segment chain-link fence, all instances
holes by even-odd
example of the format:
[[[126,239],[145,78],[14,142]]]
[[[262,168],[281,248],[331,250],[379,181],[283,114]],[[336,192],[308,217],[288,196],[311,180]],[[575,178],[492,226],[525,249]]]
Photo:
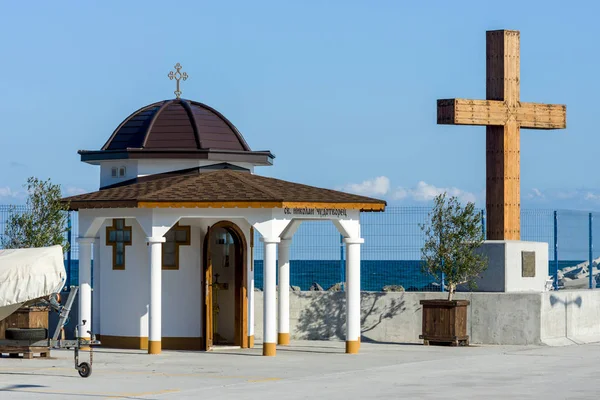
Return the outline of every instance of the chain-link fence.
[[[388,207],[384,213],[361,213],[361,235],[366,240],[361,250],[361,289],[368,291],[380,291],[386,286],[401,286],[408,291],[443,291],[441,283],[421,272],[421,249],[425,239],[419,224],[426,224],[431,209],[427,207]],[[600,244],[595,251],[593,244],[600,240],[600,213],[569,210],[523,209],[521,215],[521,240],[549,243],[549,256],[548,275],[553,277],[555,289],[578,289],[600,287],[600,277],[597,266],[600,261]],[[290,284],[306,291],[312,287],[326,290],[345,281],[345,251],[340,234],[330,221],[304,221],[292,239],[290,270]],[[72,248],[65,254],[65,264],[71,284],[76,284],[78,279],[78,246],[75,239],[78,235],[77,212],[69,212],[70,229],[67,234]],[[263,249],[259,234],[255,232],[254,247],[255,288],[263,288]],[[25,206],[0,206],[0,240],[4,234],[6,222],[10,213],[27,211]]]

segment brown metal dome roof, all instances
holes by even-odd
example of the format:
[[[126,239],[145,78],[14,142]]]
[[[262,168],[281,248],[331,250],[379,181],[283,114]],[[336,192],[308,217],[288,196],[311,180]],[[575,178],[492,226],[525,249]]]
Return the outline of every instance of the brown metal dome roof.
[[[250,148],[236,127],[220,113],[214,109],[204,104],[184,99],[174,99],[154,103],[137,110],[120,124],[103,147],[102,151],[141,149],[154,150],[219,150],[249,152]]]

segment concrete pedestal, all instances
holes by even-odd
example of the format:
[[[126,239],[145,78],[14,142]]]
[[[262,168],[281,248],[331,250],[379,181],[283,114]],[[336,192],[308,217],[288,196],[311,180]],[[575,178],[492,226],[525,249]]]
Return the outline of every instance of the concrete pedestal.
[[[512,241],[507,240],[492,240],[485,241],[478,251],[488,256],[488,269],[483,272],[481,278],[477,280],[477,292],[542,292],[546,290],[546,282],[549,278],[548,263],[548,244],[544,242]]]

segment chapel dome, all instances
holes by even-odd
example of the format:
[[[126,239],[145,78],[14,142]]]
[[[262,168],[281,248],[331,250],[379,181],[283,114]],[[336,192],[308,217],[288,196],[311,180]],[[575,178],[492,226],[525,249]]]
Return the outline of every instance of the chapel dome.
[[[244,138],[232,123],[220,113],[214,109],[202,103],[179,98],[177,99],[160,101],[141,108],[130,115],[118,126],[103,147],[101,151],[128,150],[136,149],[160,151],[165,150],[221,150],[237,152],[251,152],[250,148]]]

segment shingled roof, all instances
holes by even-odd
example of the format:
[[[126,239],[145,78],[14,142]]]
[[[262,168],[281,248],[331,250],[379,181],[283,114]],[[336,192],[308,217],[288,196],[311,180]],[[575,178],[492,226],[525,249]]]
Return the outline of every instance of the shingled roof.
[[[213,171],[205,171],[200,168],[183,170],[137,178],[90,193],[64,198],[64,202],[69,202],[71,210],[95,208],[143,208],[166,207],[234,207],[277,208],[313,205],[317,204],[339,208],[358,209],[362,211],[382,211],[387,203],[382,200],[270,178],[252,174],[248,172],[224,169]]]

